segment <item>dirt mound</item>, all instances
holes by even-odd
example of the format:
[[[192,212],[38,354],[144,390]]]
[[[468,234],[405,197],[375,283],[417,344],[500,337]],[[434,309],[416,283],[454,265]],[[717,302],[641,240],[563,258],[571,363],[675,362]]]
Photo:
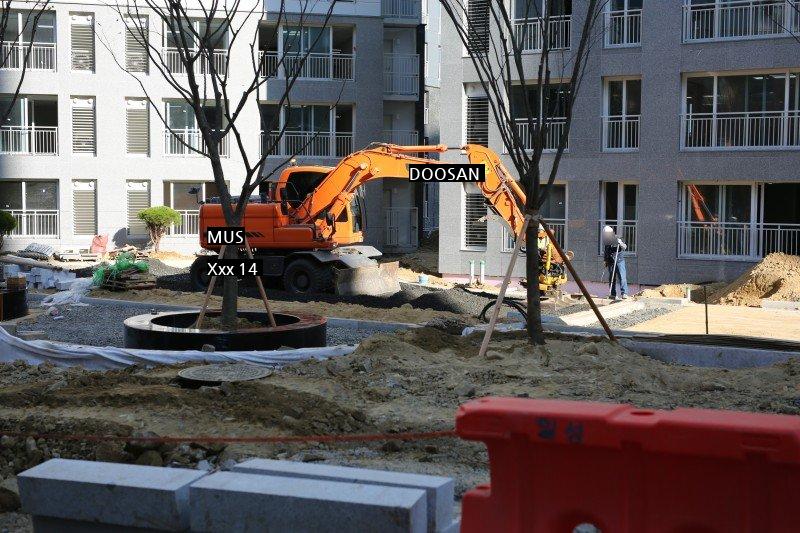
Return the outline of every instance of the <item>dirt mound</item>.
[[[703,303],[704,300],[703,293],[704,286],[709,299],[709,303],[712,303],[711,297],[714,293],[727,286],[726,282],[714,282],[702,284],[666,284],[650,289],[643,290],[639,295],[650,298],[682,298],[686,297],[687,291],[691,291],[691,300],[696,303]]]
[[[727,305],[761,306],[761,299],[788,301],[800,301],[800,256],[789,255],[781,253],[774,253],[769,255],[730,284],[709,296],[709,302]]]

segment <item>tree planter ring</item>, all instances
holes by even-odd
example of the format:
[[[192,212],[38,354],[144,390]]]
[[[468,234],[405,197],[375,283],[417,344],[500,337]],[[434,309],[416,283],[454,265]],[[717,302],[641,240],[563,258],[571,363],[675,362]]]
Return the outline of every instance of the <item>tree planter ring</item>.
[[[135,348],[165,350],[200,350],[205,345],[212,345],[218,351],[274,350],[283,347],[297,348],[326,346],[326,332],[327,318],[315,315],[286,314],[274,313],[276,327],[269,327],[266,312],[250,311],[242,311],[238,313],[239,317],[264,324],[264,327],[251,328],[232,331],[208,328],[198,329],[192,327],[197,319],[198,311],[177,311],[133,316],[124,321],[125,334],[124,343],[126,348]],[[208,312],[205,317],[218,317],[220,312]]]

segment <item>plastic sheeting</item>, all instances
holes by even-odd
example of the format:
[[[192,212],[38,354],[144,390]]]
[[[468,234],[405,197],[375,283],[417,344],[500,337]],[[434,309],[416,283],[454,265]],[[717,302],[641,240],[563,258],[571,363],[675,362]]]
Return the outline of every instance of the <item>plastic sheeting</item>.
[[[341,346],[265,351],[228,351],[220,352],[149,350],[76,345],[39,340],[35,341],[26,341],[12,335],[0,327],[0,364],[21,360],[33,365],[50,362],[58,366],[80,366],[93,370],[120,369],[134,364],[145,366],[163,364],[174,364],[191,361],[212,363],[239,362],[269,366],[279,366],[298,362],[309,359],[322,360],[337,356],[349,354],[355,350],[355,346]]]

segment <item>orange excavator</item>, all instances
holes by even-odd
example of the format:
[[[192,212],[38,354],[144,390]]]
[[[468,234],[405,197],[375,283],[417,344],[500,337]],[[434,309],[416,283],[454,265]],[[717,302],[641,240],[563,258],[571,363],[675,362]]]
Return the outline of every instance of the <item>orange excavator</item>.
[[[441,153],[449,150],[445,145],[423,146],[405,146],[377,143],[344,157],[335,167],[311,166],[288,166],[273,180],[269,180],[258,197],[252,197],[246,207],[243,223],[249,244],[255,256],[263,260],[264,275],[280,279],[285,289],[293,293],[335,292],[341,294],[384,294],[398,291],[397,271],[398,263],[380,263],[374,259],[382,254],[375,247],[362,245],[365,219],[359,188],[370,181],[389,178],[409,179],[408,164],[439,165],[441,161],[420,157],[425,153]],[[519,235],[525,220],[519,207],[525,204],[525,194],[503,165],[495,152],[481,145],[466,145],[460,149],[472,164],[484,164],[486,171],[486,182],[464,184],[469,191],[482,193],[489,208],[506,223],[512,234]],[[555,289],[566,281],[562,259],[542,231],[537,247],[543,260],[539,281],[541,290]],[[218,253],[219,246],[206,242],[206,228],[226,225],[219,200],[200,205],[200,245],[207,250]],[[191,267],[191,277],[195,287],[204,288],[208,283],[204,263],[210,256],[200,256]]]

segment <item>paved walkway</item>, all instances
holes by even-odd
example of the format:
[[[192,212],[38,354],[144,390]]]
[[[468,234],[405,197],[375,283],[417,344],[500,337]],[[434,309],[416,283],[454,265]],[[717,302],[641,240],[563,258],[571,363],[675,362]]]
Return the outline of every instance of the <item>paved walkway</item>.
[[[709,305],[709,333],[800,341],[800,311],[777,310],[736,306]],[[665,333],[704,334],[705,329],[704,306],[695,304],[683,307],[675,311],[636,325],[628,329],[632,331],[641,331]]]

